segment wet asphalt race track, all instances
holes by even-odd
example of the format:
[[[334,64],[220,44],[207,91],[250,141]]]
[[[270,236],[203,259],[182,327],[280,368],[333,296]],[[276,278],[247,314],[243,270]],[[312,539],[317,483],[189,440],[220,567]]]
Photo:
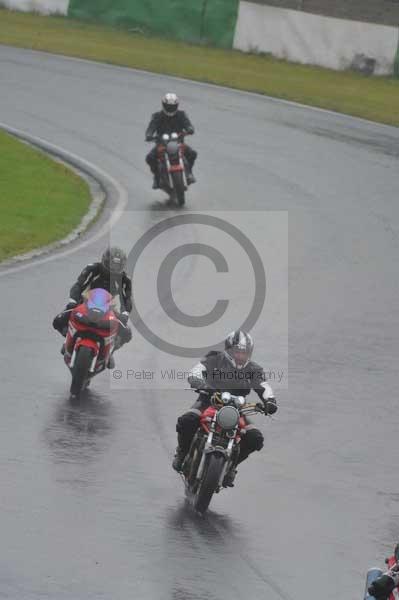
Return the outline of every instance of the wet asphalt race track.
[[[360,599],[367,567],[380,563],[398,537],[399,495],[396,472],[398,417],[397,407],[399,208],[399,130],[232,91],[48,55],[0,47],[0,120],[70,151],[104,169],[128,191],[128,216],[118,221],[111,239],[130,249],[139,235],[162,218],[151,209],[153,200],[162,196],[151,191],[144,156],[143,129],[163,93],[171,88],[180,95],[198,130],[191,143],[201,153],[196,172],[198,183],[189,191],[189,209],[196,211],[226,210],[289,211],[289,385],[277,390],[280,410],[275,420],[258,422],[266,435],[265,448],[241,467],[236,488],[215,498],[207,518],[196,517],[184,501],[183,486],[169,466],[175,445],[174,421],[192,399],[181,380],[175,390],[114,384],[107,373],[98,377],[81,409],[68,405],[68,375],[59,354],[61,339],[51,328],[51,319],[67,299],[69,286],[83,265],[100,255],[108,236],[52,260],[0,275],[1,306],[0,531],[0,598],[18,600],[130,600],[224,600],[228,598],[258,600]],[[118,368],[159,368],[166,356],[136,334],[134,342],[117,356]],[[280,348],[277,333],[266,319],[254,327],[257,360],[266,364]],[[177,275],[177,304],[186,302],[184,281],[207,266],[193,257]],[[152,325],[163,320],[162,310],[149,290],[144,289]],[[265,222],[252,218],[253,234],[271,246],[275,245]],[[195,315],[208,311],[205,286],[197,282]],[[179,243],[178,229],[168,233]]]

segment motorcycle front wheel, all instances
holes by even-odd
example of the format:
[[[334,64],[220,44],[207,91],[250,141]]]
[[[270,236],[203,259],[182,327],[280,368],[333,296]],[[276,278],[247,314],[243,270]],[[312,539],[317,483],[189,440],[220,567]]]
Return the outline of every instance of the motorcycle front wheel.
[[[185,203],[185,189],[183,175],[183,171],[176,171],[171,173],[174,188],[177,202],[179,206],[183,206]]]
[[[197,492],[194,503],[194,508],[200,513],[205,513],[208,508],[215,490],[216,491],[225,462],[225,457],[220,454],[210,454],[207,458],[207,463],[205,466],[204,473]]]
[[[78,350],[74,366],[72,370],[72,380],[70,390],[71,397],[75,399],[79,399],[80,395],[86,387],[87,382],[89,378],[89,371],[93,357],[93,352],[89,347],[81,346]]]

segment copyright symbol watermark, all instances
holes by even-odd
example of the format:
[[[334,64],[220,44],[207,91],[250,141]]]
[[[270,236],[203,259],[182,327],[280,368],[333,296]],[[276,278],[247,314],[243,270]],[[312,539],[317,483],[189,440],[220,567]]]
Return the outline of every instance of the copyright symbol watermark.
[[[237,324],[237,328],[251,331],[262,311],[266,296],[266,275],[261,256],[253,243],[239,228],[222,218],[213,215],[195,214],[183,214],[164,219],[146,231],[133,247],[128,256],[128,271],[131,275],[133,280],[137,264],[145,248],[157,237],[166,231],[170,231],[174,228],[192,225],[201,225],[211,227],[230,236],[242,249],[247,256],[255,277],[255,288],[252,306],[248,315],[243,316],[242,320]],[[229,303],[233,299],[218,299],[211,311],[201,315],[187,314],[178,307],[173,297],[172,288],[172,277],[177,264],[186,257],[200,255],[210,259],[218,273],[230,271],[228,261],[221,251],[207,244],[197,242],[180,245],[170,251],[163,260],[158,270],[157,283],[158,299],[166,315],[175,322],[192,329],[213,325],[218,322],[225,313]],[[156,334],[142,317],[137,307],[133,289],[133,307],[131,316],[136,328],[143,336],[149,342],[160,350],[176,356],[195,358],[204,354],[222,342],[224,338],[214,341],[210,345],[190,347],[184,345],[174,344]]]
[[[123,374],[121,370],[117,369],[116,369],[112,371],[112,376],[115,380],[119,380],[122,379]]]

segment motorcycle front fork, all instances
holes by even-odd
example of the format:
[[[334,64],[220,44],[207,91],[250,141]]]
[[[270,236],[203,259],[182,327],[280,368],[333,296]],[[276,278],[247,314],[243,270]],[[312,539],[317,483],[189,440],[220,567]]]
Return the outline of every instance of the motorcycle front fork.
[[[215,449],[212,443],[213,439],[213,432],[212,427],[207,438],[201,459],[198,469],[196,477],[197,481],[201,479],[205,465],[206,455],[212,453]],[[221,487],[225,476],[228,470],[231,466],[231,460],[233,449],[235,437],[235,431],[234,434],[229,440],[228,445],[226,449],[221,449],[226,459],[220,476],[219,483],[219,487]]]
[[[173,180],[172,179],[170,169],[170,164],[169,157],[166,155],[165,157],[166,169],[168,180],[168,182],[169,188],[173,190],[174,188]],[[183,156],[179,156],[179,164],[182,168],[183,180],[184,185],[187,189],[188,186],[187,181],[186,166],[184,162]]]

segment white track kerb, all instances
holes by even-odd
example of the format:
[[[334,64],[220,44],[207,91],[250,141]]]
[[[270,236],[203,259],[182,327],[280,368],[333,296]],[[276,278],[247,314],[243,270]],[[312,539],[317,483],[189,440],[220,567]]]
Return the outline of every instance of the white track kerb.
[[[0,277],[21,271],[25,269],[33,268],[44,263],[49,262],[74,253],[81,249],[90,245],[110,232],[110,229],[115,225],[122,215],[128,201],[128,194],[125,188],[109,174],[99,167],[80,157],[41,138],[33,136],[28,133],[12,127],[0,122],[0,128],[18,137],[59,158],[87,174],[99,183],[107,197],[113,197],[117,203],[109,219],[102,225],[100,229],[80,242],[75,244],[67,249],[21,264],[0,270]],[[71,241],[71,234],[65,238],[65,243]],[[56,244],[61,246],[64,240],[62,240]]]

